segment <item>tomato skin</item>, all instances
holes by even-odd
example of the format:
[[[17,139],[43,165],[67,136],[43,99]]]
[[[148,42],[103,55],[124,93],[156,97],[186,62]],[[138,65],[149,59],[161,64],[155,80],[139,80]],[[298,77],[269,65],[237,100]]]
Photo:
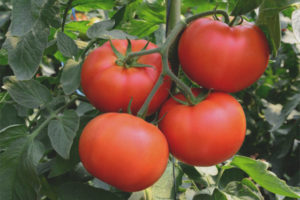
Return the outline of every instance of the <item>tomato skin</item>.
[[[264,34],[257,26],[249,23],[244,23],[241,25],[230,27],[225,23],[206,18],[201,18],[194,21],[186,28],[179,41],[178,53],[180,62],[182,66],[183,71],[194,81],[206,88],[214,88],[215,90],[227,92],[237,92],[253,84],[263,73],[268,65],[269,53],[268,43]]]
[[[157,127],[135,116],[124,113],[107,113],[99,116],[90,121],[84,129],[79,141],[79,152],[80,158],[85,168],[93,175],[99,179],[124,191],[131,192],[141,190],[148,187],[158,180],[163,173],[167,165],[169,154],[168,145],[165,137]]]
[[[163,105],[159,115],[162,119],[159,124],[161,131],[166,135],[170,150],[171,153],[178,159],[190,165],[205,166],[211,166],[222,162],[230,158],[238,151],[242,144],[245,136],[246,128],[246,121],[244,112],[238,101],[228,94],[219,92],[212,92],[206,99],[194,106],[182,105],[171,98]],[[174,96],[181,100],[185,100],[185,97],[181,94]]]
[[[162,63],[160,54],[156,53],[139,57],[138,62],[144,64],[151,65],[154,67],[133,68],[135,67],[127,68],[119,66],[115,63],[117,59],[116,55],[113,52],[109,42],[106,42],[105,44],[91,52],[83,63],[81,75],[81,83],[84,93],[92,104],[101,111],[106,112],[111,112],[126,111],[131,98],[133,99],[131,106],[132,113],[137,113],[151,91],[162,70]],[[167,98],[169,93],[168,92],[171,86],[171,81],[166,77],[163,83],[154,96],[149,106],[148,114],[151,114],[156,111]],[[127,40],[112,40],[113,44],[120,53],[125,54],[127,46]],[[141,50],[146,45],[147,41],[145,40],[131,40],[133,52]],[[157,46],[150,42],[147,49],[151,49]]]

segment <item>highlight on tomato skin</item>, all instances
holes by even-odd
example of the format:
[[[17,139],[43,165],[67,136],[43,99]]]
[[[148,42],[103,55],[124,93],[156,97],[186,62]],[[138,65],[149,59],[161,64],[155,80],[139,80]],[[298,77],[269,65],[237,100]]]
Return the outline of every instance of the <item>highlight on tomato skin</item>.
[[[167,141],[165,137],[157,127],[147,122],[142,119],[126,113],[105,113],[95,118],[88,123],[81,134],[79,142],[79,153],[81,161],[88,172],[97,178],[123,191],[132,192],[142,190],[152,185],[160,178],[167,166],[169,155],[169,151]]]
[[[137,61],[139,63],[154,66],[152,67],[134,67],[134,66],[127,68],[123,66],[119,66],[116,62],[118,58],[113,51],[109,42],[108,41],[88,54],[82,66],[81,77],[81,85],[85,94],[91,103],[93,105],[102,112],[117,112],[121,111],[126,112],[130,101],[132,100],[131,107],[132,114],[136,114],[141,107],[154,86],[162,70],[162,62],[160,54],[156,53],[140,56]],[[148,114],[149,115],[157,111],[169,95],[169,91],[171,87],[171,80],[166,76],[163,83],[155,94],[149,105]],[[112,40],[112,43],[121,54],[125,55],[128,44],[127,40]],[[132,52],[140,51],[144,48],[148,41],[144,40],[131,40]],[[146,49],[152,49],[158,47],[150,41]]]
[[[190,106],[181,104],[171,98],[165,102],[159,114],[162,119],[159,123],[159,127],[166,137],[169,145],[170,151],[178,160],[191,165],[202,166],[211,166],[225,161],[233,156],[239,150],[243,143],[246,131],[246,118],[242,107],[236,99],[228,94],[220,92],[212,92],[207,98],[196,105]],[[179,94],[174,97],[184,101],[185,97],[181,94]]]
[[[226,92],[236,92],[248,87],[258,80],[265,70],[268,64],[269,56],[269,49],[267,40],[263,32],[255,25],[245,21],[243,24],[231,27],[223,22],[206,18],[200,18],[190,23],[183,33],[179,41],[178,52],[179,59],[183,70],[193,81],[206,88]]]

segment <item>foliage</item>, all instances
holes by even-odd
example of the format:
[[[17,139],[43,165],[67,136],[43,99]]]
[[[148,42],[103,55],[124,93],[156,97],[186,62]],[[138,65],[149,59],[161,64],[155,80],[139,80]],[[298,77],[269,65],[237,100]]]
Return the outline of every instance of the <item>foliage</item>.
[[[80,74],[82,61],[90,50],[113,38],[144,38],[160,46],[165,41],[166,13],[167,2],[163,0],[59,0],[32,0],[16,1],[2,0],[0,6],[0,102],[0,199],[10,200],[55,199],[113,199],[174,199],[176,195],[178,199],[263,199],[286,200],[299,198],[300,176],[300,147],[299,143],[300,117],[300,69],[299,0],[226,0],[183,0],[181,8],[182,18],[204,11],[213,10],[216,6],[229,12],[232,16],[245,15],[244,20],[255,22],[260,26],[267,36],[272,54],[268,67],[263,76],[252,86],[234,95],[243,105],[247,120],[247,135],[239,154],[225,163],[210,167],[195,167],[184,164],[171,158],[165,173],[157,183],[143,192],[125,193],[96,179],[86,172],[79,160],[78,149],[78,140],[84,126],[100,112],[90,105],[80,89]],[[74,11],[86,14],[90,21],[73,21],[70,17]],[[178,77],[190,86],[195,86],[180,69]],[[148,117],[148,121],[158,121],[156,114]]]

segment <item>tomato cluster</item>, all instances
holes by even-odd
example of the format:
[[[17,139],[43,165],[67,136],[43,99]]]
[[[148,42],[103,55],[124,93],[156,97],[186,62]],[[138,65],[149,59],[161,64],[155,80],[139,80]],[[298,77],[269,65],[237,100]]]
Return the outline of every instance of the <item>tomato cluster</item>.
[[[131,192],[145,189],[157,181],[164,171],[168,162],[169,150],[177,159],[190,165],[205,166],[211,166],[225,161],[234,155],[240,148],[245,138],[246,126],[246,118],[242,107],[236,99],[227,93],[239,91],[253,84],[262,74],[267,66],[269,55],[268,45],[265,36],[256,25],[246,24],[231,27],[221,22],[206,18],[201,18],[191,23],[184,31],[179,41],[178,54],[183,71],[194,81],[203,87],[213,91],[200,100],[199,96],[203,96],[201,89],[193,89],[194,99],[199,100],[193,103],[182,94],[178,94],[167,100],[171,86],[171,81],[166,75],[163,82],[154,95],[149,105],[147,115],[151,115],[159,110],[159,128],[134,115],[138,112],[153,88],[163,70],[161,56],[159,52],[128,59],[127,53],[156,48],[157,46],[144,40],[113,40],[92,51],[84,61],[81,74],[81,84],[84,92],[89,100],[96,108],[105,113],[91,120],[83,130],[79,143],[79,152],[82,163],[89,172],[96,177],[122,190]],[[132,114],[123,113],[130,109]]]

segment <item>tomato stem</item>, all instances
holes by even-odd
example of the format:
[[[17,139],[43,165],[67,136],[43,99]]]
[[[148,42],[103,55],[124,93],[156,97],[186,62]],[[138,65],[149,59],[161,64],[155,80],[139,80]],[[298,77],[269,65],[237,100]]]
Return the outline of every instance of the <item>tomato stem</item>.
[[[96,43],[100,41],[100,39],[96,38],[98,39],[95,39],[91,40],[80,55],[80,57],[83,61],[85,56],[85,55],[90,48]]]
[[[77,98],[77,96],[73,96],[75,97],[72,97],[68,103],[54,111],[51,112],[49,117],[40,125],[35,129],[29,137],[33,140],[49,123],[51,120],[56,118],[58,113],[59,113],[71,104],[73,104]]]
[[[151,187],[148,188],[144,190],[145,200],[151,200],[152,198],[152,194]]]
[[[64,11],[62,25],[61,30],[62,28],[62,32],[64,32],[64,28],[66,20],[66,19],[68,12],[71,8],[73,0],[69,0],[67,3],[66,7]]]
[[[173,182],[174,188],[173,186],[174,191],[173,189],[174,195],[174,200],[178,199],[177,198],[177,189],[176,176],[175,165],[175,161],[176,161],[174,156],[172,156],[172,168]]]
[[[137,114],[138,117],[144,118],[146,115],[148,108],[149,105],[152,99],[156,92],[159,88],[163,82],[164,76],[162,72],[159,77],[151,91],[141,108],[139,110]]]
[[[228,25],[231,27],[233,26],[237,18],[237,16],[234,16],[234,17],[230,22]]]
[[[181,0],[168,0],[167,6],[166,29],[166,35],[170,35],[169,34],[176,25],[180,20],[181,8]]]
[[[225,170],[224,167],[221,167],[221,169],[218,175],[216,182],[216,186],[219,187],[219,183],[223,174]]]
[[[190,17],[185,20],[188,24],[189,23],[199,18],[204,17],[211,15],[214,15],[219,14],[223,15],[224,19],[224,22],[228,24],[230,20],[229,21],[229,17],[226,11],[220,10],[211,10],[213,11],[209,11],[201,13],[198,14]]]
[[[128,60],[132,58],[141,56],[150,54],[154,53],[158,53],[162,50],[161,49],[159,46],[158,48],[156,48],[145,50],[134,52],[127,53],[129,54],[126,56],[127,61]]]

